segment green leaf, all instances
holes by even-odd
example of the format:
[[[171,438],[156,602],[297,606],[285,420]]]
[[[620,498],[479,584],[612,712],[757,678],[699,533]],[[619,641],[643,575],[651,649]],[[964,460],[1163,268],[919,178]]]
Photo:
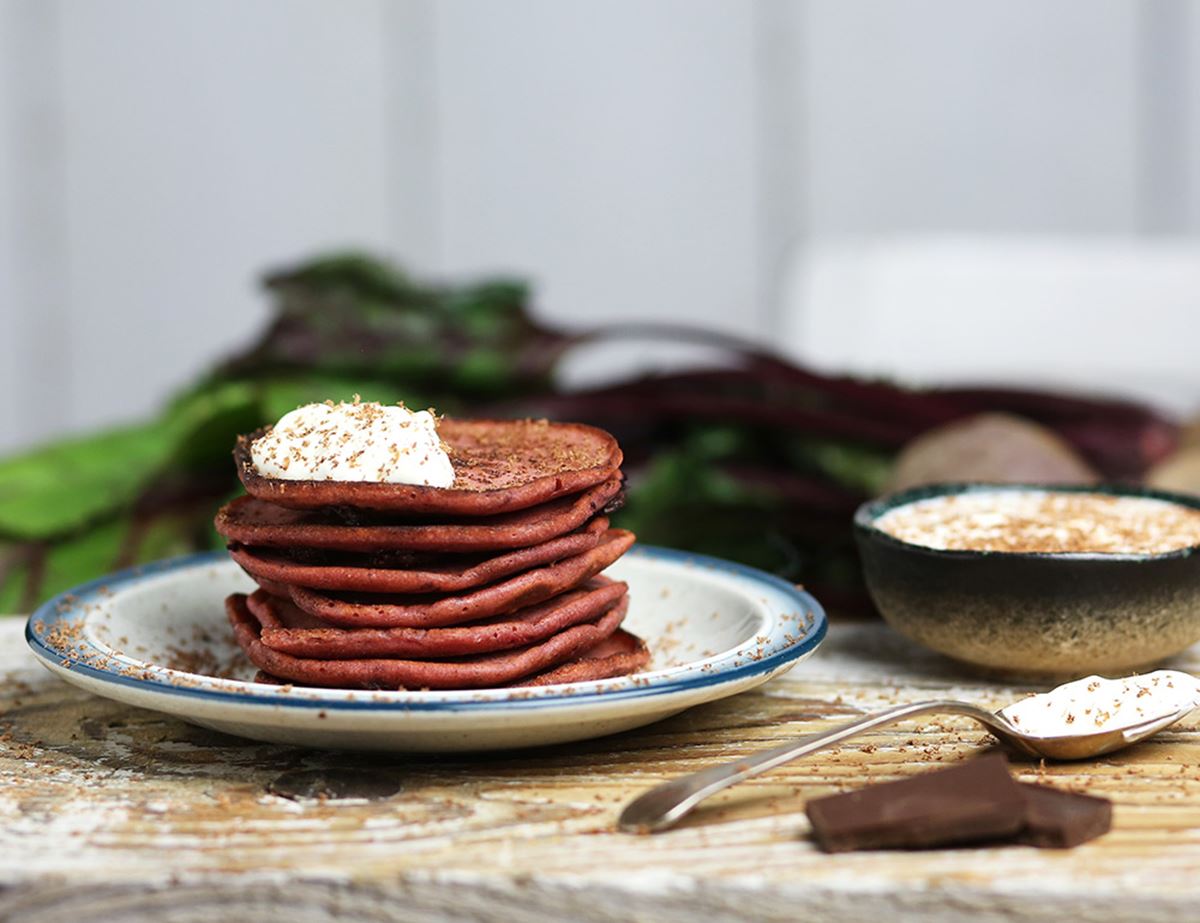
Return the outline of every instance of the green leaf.
[[[174,448],[172,434],[156,423],[107,431],[93,436],[59,442],[0,462],[0,536],[23,541],[44,541],[78,529],[131,503],[141,488],[154,476]]]
[[[377,401],[384,404],[403,403],[413,409],[424,409],[431,405],[431,395],[427,392],[403,386],[393,382],[364,377],[332,376],[314,374],[273,379],[259,383],[261,415],[260,425],[277,421],[280,417],[302,405],[326,400],[351,401],[356,393],[364,401]],[[231,436],[228,446],[232,447],[233,441]]]
[[[173,443],[171,462],[193,471],[228,463],[236,434],[251,431],[262,423],[258,388],[247,382],[236,381],[211,386],[187,394],[172,402],[160,424]]]
[[[294,289],[325,296],[347,293],[357,296],[369,296],[391,300],[401,298],[413,291],[414,286],[402,271],[380,260],[358,253],[340,253],[316,258],[294,268],[271,274],[266,281],[268,287],[286,291]]]
[[[71,539],[60,541],[51,547],[43,563],[42,576],[37,592],[37,605],[55,595],[112,570],[120,557],[122,545],[130,529],[130,520],[123,518],[103,523]]]
[[[385,375],[394,380],[413,381],[421,382],[445,373],[447,363],[443,355],[442,345],[438,341],[424,342],[397,339],[372,357],[370,362],[360,362],[360,366],[369,366],[371,373]],[[355,368],[349,363],[342,363],[338,368],[352,373]]]
[[[227,462],[235,434],[255,427],[261,413],[256,389],[244,383],[228,383],[196,391],[173,403],[160,420],[145,425],[112,430],[56,443],[0,461],[0,536],[23,541],[47,541],[74,532],[129,506],[144,487],[158,477],[169,463],[195,470]]]
[[[682,538],[694,530],[695,523],[683,525],[677,518],[686,510],[706,511],[709,515],[721,508],[734,509],[740,514],[747,511],[770,509],[770,495],[764,492],[748,489],[686,450],[675,452],[661,453],[648,470],[628,491],[626,508],[621,511],[621,525],[653,541],[683,548]]]
[[[193,514],[158,516],[145,522],[138,537],[138,544],[135,563],[144,563],[185,554],[200,550],[196,546],[197,533],[201,531],[197,516]],[[203,518],[211,521],[210,515]],[[220,547],[225,547],[222,539]]]
[[[528,319],[524,309],[528,299],[528,286],[519,280],[498,279],[450,291],[445,300],[446,309],[454,316],[457,328],[476,341],[495,340],[514,333],[528,326]]]
[[[882,491],[890,475],[894,462],[892,453],[850,443],[801,437],[792,440],[789,447],[792,460],[799,466],[814,469],[842,486],[873,496]]]
[[[686,454],[690,457],[711,460],[726,459],[751,453],[754,448],[754,440],[746,431],[735,426],[707,425],[697,429],[688,435],[686,446]]]
[[[19,614],[25,597],[26,584],[28,577],[28,566],[22,563],[5,572],[0,577],[0,615]],[[12,556],[20,554],[20,546],[0,546],[0,560],[7,562],[12,561]]]
[[[458,387],[473,393],[501,392],[512,383],[514,375],[512,364],[508,356],[498,350],[481,347],[477,347],[466,354],[454,370],[454,384]]]

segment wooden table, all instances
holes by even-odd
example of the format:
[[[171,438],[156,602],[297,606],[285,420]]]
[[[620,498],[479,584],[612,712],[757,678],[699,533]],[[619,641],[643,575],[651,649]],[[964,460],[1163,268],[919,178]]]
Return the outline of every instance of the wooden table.
[[[1015,764],[1019,776],[1110,796],[1116,803],[1115,830],[1086,847],[1060,852],[1020,847],[824,855],[809,843],[804,798],[895,777],[967,756],[989,746],[986,734],[959,718],[909,723],[799,762],[739,787],[676,830],[644,838],[613,832],[614,817],[630,797],[663,779],[831,725],[864,709],[945,694],[998,708],[1022,690],[974,679],[873,624],[837,623],[815,658],[762,689],[623,736],[545,750],[472,757],[382,757],[293,749],[235,739],[86,695],[52,679],[26,652],[17,619],[0,624],[0,670],[6,675],[0,702],[0,919],[32,923],[106,919],[172,921],[272,920],[551,921],[901,920],[1193,920],[1200,907],[1200,732],[1197,717],[1134,749],[1087,764]],[[304,799],[305,790],[340,784],[358,797]],[[1200,671],[1200,648],[1174,665]]]

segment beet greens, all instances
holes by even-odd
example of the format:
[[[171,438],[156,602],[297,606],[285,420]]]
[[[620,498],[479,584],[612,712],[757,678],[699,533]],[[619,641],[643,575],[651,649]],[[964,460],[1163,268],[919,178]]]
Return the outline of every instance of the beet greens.
[[[326,257],[265,278],[275,317],[259,339],[170,401],[159,418],[135,426],[68,440],[0,461],[0,612],[25,611],[56,592],[123,565],[221,545],[210,524],[216,507],[239,489],[229,456],[235,435],[273,421],[302,402],[352,397],[436,408],[449,415],[540,416],[593,423],[614,432],[627,455],[628,498],[616,522],[635,530],[643,541],[701,551],[750,563],[806,584],[835,611],[868,612],[848,523],[855,507],[882,487],[897,449],[932,427],[987,410],[1015,413],[1054,429],[1108,480],[1137,479],[1176,445],[1176,426],[1145,407],[1126,402],[1002,389],[919,390],[812,373],[747,342],[699,330],[671,327],[609,327],[571,333],[546,327],[530,315],[526,285],[509,279],[462,285],[427,285],[380,261],[353,255]],[[727,358],[710,367],[644,376],[570,393],[557,384],[556,372],[578,347],[600,340],[636,336],[717,346]]]

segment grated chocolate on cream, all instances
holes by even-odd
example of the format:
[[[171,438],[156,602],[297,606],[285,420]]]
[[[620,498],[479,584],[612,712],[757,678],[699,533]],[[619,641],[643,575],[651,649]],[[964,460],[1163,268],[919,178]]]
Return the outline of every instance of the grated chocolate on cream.
[[[254,467],[261,476],[287,480],[326,480],[413,484],[445,488],[453,484],[455,476],[451,461],[438,435],[436,417],[429,411],[412,412],[403,406],[385,406],[378,403],[361,401],[356,397],[353,403],[317,403],[302,406],[284,416],[269,432],[255,440],[251,448]]]
[[[874,521],[876,528],[898,539],[933,549],[1029,553],[1161,554],[1200,545],[1200,510],[1154,498],[1113,496],[1100,493],[1030,490],[985,490],[920,500],[892,509]]]

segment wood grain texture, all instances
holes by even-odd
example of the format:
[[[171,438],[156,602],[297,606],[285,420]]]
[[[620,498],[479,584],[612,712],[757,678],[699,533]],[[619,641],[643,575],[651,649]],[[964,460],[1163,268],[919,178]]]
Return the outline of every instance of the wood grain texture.
[[[804,798],[909,774],[981,751],[991,739],[966,720],[934,718],[871,734],[737,787],[674,831],[643,838],[612,830],[620,806],[650,784],[894,702],[952,695],[997,708],[1026,690],[971,678],[946,661],[916,650],[877,624],[837,624],[814,659],[756,692],[700,708],[646,729],[577,745],[485,756],[376,756],[303,750],[244,741],[86,695],[52,679],[26,654],[16,620],[0,626],[0,822],[0,920],[43,921],[98,919],[197,921],[241,914],[306,923],[311,920],[696,920],[896,919],[955,920],[970,912],[984,920],[1170,920],[1193,913],[1200,890],[1200,723],[1195,718],[1128,752],[1084,764],[1014,763],[1018,776],[1108,796],[1116,802],[1114,831],[1092,844],[1063,853],[1022,847],[824,855],[807,840]],[[323,785],[340,786],[355,797],[296,798]],[[1200,650],[1173,665],[1200,670]]]

